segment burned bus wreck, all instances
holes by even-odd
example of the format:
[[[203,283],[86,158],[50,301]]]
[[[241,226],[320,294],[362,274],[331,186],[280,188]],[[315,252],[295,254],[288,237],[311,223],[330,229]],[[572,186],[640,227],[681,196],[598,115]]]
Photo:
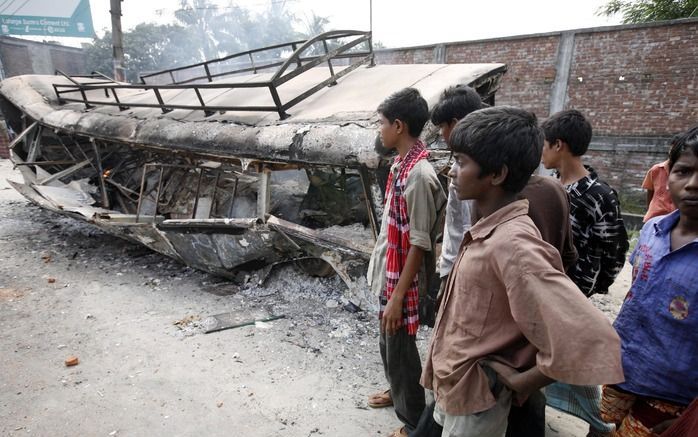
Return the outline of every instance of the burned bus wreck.
[[[140,84],[122,84],[100,74],[84,77],[28,75],[10,78],[0,83],[0,104],[7,123],[17,134],[11,144],[11,159],[23,176],[24,183],[11,183],[22,195],[43,208],[91,223],[118,237],[137,242],[188,265],[229,278],[241,269],[270,269],[278,263],[294,261],[311,274],[337,273],[347,285],[346,299],[363,308],[375,305],[363,278],[380,222],[385,178],[390,160],[377,152],[376,107],[388,94],[410,85],[420,90],[431,106],[445,87],[458,84],[470,84],[490,103],[506,69],[503,64],[403,65],[374,65],[370,32],[332,31],[310,39],[236,54],[220,59],[143,76]],[[436,150],[431,156],[437,168],[445,165],[449,154]],[[434,146],[436,137],[433,127],[425,139]]]

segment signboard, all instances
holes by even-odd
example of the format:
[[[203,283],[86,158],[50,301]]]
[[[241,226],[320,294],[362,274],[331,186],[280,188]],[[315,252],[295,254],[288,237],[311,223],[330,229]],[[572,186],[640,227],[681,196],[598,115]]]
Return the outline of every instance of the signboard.
[[[77,37],[92,38],[94,34],[89,0],[7,0],[0,3],[0,35],[32,35],[62,37]]]

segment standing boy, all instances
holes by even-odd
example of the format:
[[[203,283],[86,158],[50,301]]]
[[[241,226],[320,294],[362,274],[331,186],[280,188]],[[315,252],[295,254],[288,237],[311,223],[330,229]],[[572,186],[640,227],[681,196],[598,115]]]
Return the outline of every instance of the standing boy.
[[[540,232],[543,240],[554,246],[561,253],[564,269],[570,268],[576,260],[576,251],[573,244],[569,216],[569,205],[567,193],[556,179],[548,177],[532,176],[522,192],[523,196],[529,200],[529,215]],[[438,266],[443,290],[465,234],[478,216],[474,209],[474,200],[459,200],[453,184],[450,183],[446,211],[444,235],[441,254]],[[449,148],[450,134],[458,121],[482,106],[480,97],[473,88],[466,86],[458,86],[446,89],[432,109],[431,116],[432,123],[440,128],[441,134]],[[531,437],[543,437],[545,433],[545,398],[539,393],[535,393],[520,407],[513,407],[510,414],[507,436],[512,437],[524,436]],[[420,428],[428,429],[427,420],[423,419],[420,423]],[[423,431],[419,434],[415,433],[415,437],[427,436],[427,432]],[[433,409],[433,405],[429,405],[427,409]]]
[[[625,383],[604,387],[601,410],[605,419],[617,425],[615,436],[648,437],[659,433],[698,397],[698,315],[698,287],[696,280],[698,269],[698,125],[681,136],[674,144],[670,152],[668,184],[670,195],[678,210],[667,215],[651,219],[643,226],[637,245],[630,258],[633,268],[633,282],[614,324],[621,339],[623,368],[626,376]]]
[[[571,279],[587,297],[597,293],[606,293],[625,263],[625,255],[629,246],[627,234],[621,215],[620,205],[616,192],[597,175],[593,168],[583,165],[582,157],[587,151],[592,135],[592,126],[579,111],[571,109],[556,113],[541,124],[545,138],[542,156],[542,162],[546,168],[556,170],[570,197],[570,212],[574,244],[578,253],[578,261],[567,272]],[[599,404],[601,394],[600,387],[587,387],[553,384],[546,391],[548,405],[578,416],[590,424],[589,436],[608,436],[610,429],[600,417]]]
[[[600,179],[592,167],[583,165],[582,157],[587,151],[592,135],[591,125],[578,110],[565,110],[555,114],[542,123],[545,139],[541,160],[546,168],[557,170],[561,182],[566,188],[570,196],[570,210],[574,243],[578,253],[577,264],[567,272],[570,277],[587,297],[597,293],[606,293],[625,263],[625,255],[629,246],[627,234],[621,215],[620,206],[616,193],[610,186]]]
[[[476,111],[457,124],[450,137],[456,161],[449,174],[459,200],[473,199],[481,217],[465,236],[441,303],[422,377],[422,385],[434,392],[436,403],[434,418],[444,427],[443,436],[503,436],[507,427],[507,420],[513,392],[518,400],[556,379],[579,384],[622,381],[619,339],[603,314],[591,305],[564,273],[560,256],[556,249],[541,239],[540,233],[528,216],[528,201],[517,197],[538,165],[543,140],[534,114],[512,107],[497,107]],[[499,377],[493,368],[506,374],[502,369],[515,369],[522,372],[510,377]]]
[[[432,250],[431,236],[439,212],[447,200],[431,164],[427,161],[428,153],[419,136],[429,116],[427,103],[415,88],[406,88],[388,97],[377,109],[381,120],[380,135],[384,146],[399,152],[390,171],[386,188],[386,199],[381,228],[369,265],[368,280],[374,293],[380,296],[380,350],[386,377],[390,386],[390,393],[377,393],[369,398],[369,405],[376,400],[382,400],[387,395],[404,426],[392,433],[396,436],[404,436],[416,426],[425,404],[424,392],[419,383],[421,363],[416,344],[416,335],[419,324],[419,304],[420,286],[427,286],[418,273],[423,269],[424,252]]]
[[[441,292],[443,291],[447,278],[450,273],[464,235],[471,228],[473,201],[459,201],[454,191],[453,186],[449,184],[442,247],[437,267],[442,283]],[[439,100],[431,110],[431,122],[439,128],[444,141],[449,148],[450,134],[457,122],[473,111],[481,109],[482,103],[480,96],[472,87],[460,85],[448,88],[442,94]]]
[[[642,222],[645,222],[654,217],[661,215],[665,215],[675,210],[676,208],[673,203],[667,187],[667,182],[669,170],[669,159],[652,166],[646,175],[641,186],[647,191],[647,202],[648,208]],[[671,140],[672,147],[678,139],[678,135]]]

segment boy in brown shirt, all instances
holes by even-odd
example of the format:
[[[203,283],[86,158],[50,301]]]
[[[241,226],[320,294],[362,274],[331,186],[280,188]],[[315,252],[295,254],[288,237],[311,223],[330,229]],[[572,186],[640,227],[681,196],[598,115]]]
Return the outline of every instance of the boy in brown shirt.
[[[604,315],[594,307],[565,275],[558,250],[541,239],[540,233],[527,215],[528,201],[518,196],[540,160],[543,138],[533,114],[512,107],[496,107],[473,112],[458,124],[450,135],[456,161],[449,175],[459,199],[473,199],[482,218],[466,234],[443,297],[421,380],[424,386],[433,391],[437,403],[434,414],[435,420],[444,427],[443,436],[503,436],[507,426],[507,416],[513,397],[520,401],[535,390],[555,380],[576,384],[600,384],[623,380],[619,338]],[[493,368],[508,375],[500,378]],[[517,369],[512,376],[505,369]]]

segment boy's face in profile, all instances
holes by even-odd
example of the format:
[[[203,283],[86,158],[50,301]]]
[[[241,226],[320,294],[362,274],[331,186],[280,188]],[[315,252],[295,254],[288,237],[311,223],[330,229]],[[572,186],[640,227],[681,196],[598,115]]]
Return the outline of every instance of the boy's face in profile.
[[[450,148],[450,139],[451,133],[457,123],[455,119],[449,122],[443,122],[439,124],[440,133],[446,145]]]
[[[684,150],[677,161],[674,164],[668,176],[668,187],[673,202],[679,210],[681,215],[693,219],[698,219],[698,156],[695,155],[692,150]]]
[[[549,143],[546,139],[544,142],[542,153],[542,163],[546,169],[555,169],[559,167],[559,157],[558,140],[553,143]]]
[[[451,179],[451,184],[455,190],[459,200],[474,199],[479,199],[491,187],[490,176],[480,177],[481,171],[481,166],[467,155],[462,153],[455,152],[454,155],[455,160],[448,175]]]
[[[380,123],[379,125],[380,137],[384,147],[391,149],[395,148],[398,142],[399,134],[399,123],[397,119],[391,123],[383,114],[379,114],[380,116]]]

